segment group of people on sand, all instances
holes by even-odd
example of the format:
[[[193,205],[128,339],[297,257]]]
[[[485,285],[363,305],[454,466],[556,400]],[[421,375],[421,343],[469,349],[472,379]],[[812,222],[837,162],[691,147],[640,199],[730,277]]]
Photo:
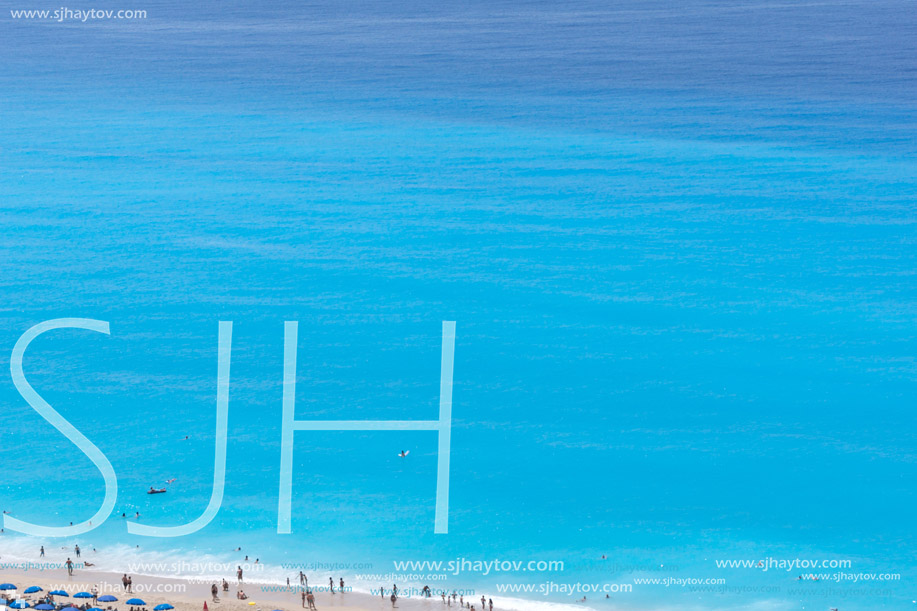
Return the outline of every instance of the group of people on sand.
[[[218,585],[214,583],[211,587],[211,591],[212,597],[213,602],[219,602],[219,590]],[[222,581],[222,592],[228,592],[229,588],[228,582],[224,578]],[[237,598],[242,599],[248,599],[247,595],[244,594],[244,591],[240,588],[237,593]]]
[[[308,610],[316,610],[315,599],[314,595],[311,590],[303,590],[301,593],[302,601],[302,605],[305,609],[308,602]]]
[[[58,611],[65,608],[75,608],[81,611],[87,611],[92,608],[97,604],[98,592],[98,588],[95,585],[91,590],[92,596],[92,603],[87,602],[78,605],[70,602],[55,602],[52,595],[46,595],[39,598],[31,604],[49,604],[55,607]]]
[[[476,606],[469,601],[465,601],[463,595],[459,595],[454,590],[451,596],[445,593],[446,592],[441,593],[442,602],[448,606],[451,606],[452,604],[457,602],[460,608],[470,609],[472,611],[477,611]],[[480,607],[481,611],[493,611],[494,607],[493,600],[489,599],[482,595],[480,601],[481,606]],[[424,587],[423,591],[429,598],[429,587]],[[455,601],[457,597],[459,601]]]
[[[314,592],[309,587],[308,578],[301,570],[298,575],[299,583],[301,587],[301,596],[302,608],[312,611],[317,611]],[[463,596],[454,591],[450,595],[445,592],[441,592],[441,598],[444,605],[451,606],[456,603],[460,608],[472,611],[478,611],[477,607],[469,601],[465,601]],[[210,586],[213,603],[220,602],[220,589],[226,594],[230,588],[226,579],[222,579],[221,587],[214,583]],[[328,592],[333,595],[339,592],[344,593],[346,589],[343,577],[339,577],[337,585],[333,577],[329,577]],[[238,585],[236,596],[237,600],[248,600],[248,596],[242,588],[243,580],[243,567],[239,565],[236,572]],[[493,600],[482,595],[480,599],[480,611],[493,611],[494,607]],[[121,580],[125,592],[132,593],[133,582],[132,576],[124,574]],[[393,584],[388,598],[395,609],[399,591],[397,584]],[[421,595],[429,599],[432,595],[432,591],[427,585],[421,591]],[[67,557],[66,565],[69,575],[73,573],[74,563]],[[77,544],[74,548],[74,553],[77,558],[81,558],[82,551]],[[382,597],[386,599],[386,591],[384,587],[379,589]],[[40,550],[40,555],[44,558],[45,551],[43,545]],[[84,561],[83,566],[94,566]],[[203,610],[208,611],[206,601]],[[261,559],[256,559],[254,563],[259,564]],[[290,578],[285,581],[290,586]],[[233,551],[241,551],[240,547]],[[97,596],[93,596],[94,604]],[[92,594],[96,594],[95,587]],[[246,555],[245,560],[250,560]],[[86,609],[90,608],[87,603]],[[336,584],[339,589],[335,589]]]
[[[302,607],[311,610],[317,609],[315,602],[315,597],[313,592],[308,586],[308,578],[301,570],[298,575],[300,584],[304,588],[301,592]],[[332,594],[336,594],[334,578],[329,576],[329,582],[328,591]],[[338,592],[345,593],[345,583],[342,576],[338,581],[339,588]],[[290,580],[288,577],[286,585],[290,586]]]

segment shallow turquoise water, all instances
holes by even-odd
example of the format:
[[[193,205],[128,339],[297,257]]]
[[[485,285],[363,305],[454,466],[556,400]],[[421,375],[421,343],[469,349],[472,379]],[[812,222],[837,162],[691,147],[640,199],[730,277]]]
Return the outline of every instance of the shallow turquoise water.
[[[80,542],[235,558],[237,545],[268,562],[373,563],[373,573],[391,572],[393,560],[476,558],[563,559],[568,567],[554,582],[631,582],[659,564],[677,568],[664,576],[727,578],[727,593],[641,584],[613,601],[625,606],[812,608],[901,609],[913,598],[915,256],[913,66],[906,39],[914,20],[898,2],[877,5],[874,22],[861,22],[857,4],[810,7],[583,7],[584,15],[532,4],[524,8],[496,5],[451,9],[361,6],[346,15],[316,5],[255,19],[240,5],[212,15],[161,4],[148,25],[2,24],[11,63],[3,70],[0,202],[3,360],[28,326],[49,318],[77,316],[111,321],[111,336],[62,331],[35,341],[25,367],[31,384],[106,453],[120,478],[116,513],[141,511],[145,523],[176,524],[200,514],[210,495],[218,320],[234,320],[227,490],[221,513],[204,531],[174,542],[130,537],[115,517]],[[440,321],[457,320],[450,533],[432,535],[437,441],[432,433],[296,433],[293,535],[276,535],[284,320],[300,320],[298,418],[429,419],[438,412]],[[24,403],[8,378],[0,387],[5,416],[2,505],[21,519],[60,524],[92,515],[101,496],[102,481],[93,465]],[[851,558],[854,573],[901,573],[901,581],[878,584],[799,584],[795,574],[715,567],[716,558]],[[504,576],[466,574],[448,582],[493,591]],[[171,477],[178,479],[166,500],[143,492]],[[547,21],[534,48],[529,28],[540,10]],[[799,35],[818,21],[824,40],[813,42]],[[533,583],[546,577],[517,574],[510,581]],[[770,25],[749,25],[762,10]]]

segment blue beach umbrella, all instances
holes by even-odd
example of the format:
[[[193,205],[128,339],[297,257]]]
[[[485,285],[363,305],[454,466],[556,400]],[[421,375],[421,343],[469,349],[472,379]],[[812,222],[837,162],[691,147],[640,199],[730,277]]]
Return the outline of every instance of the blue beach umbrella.
[[[4,584],[0,584],[0,590],[13,590],[17,589],[15,585],[11,583],[2,583]]]
[[[10,608],[17,609],[22,609],[30,607],[29,603],[25,601],[15,601],[9,605]]]
[[[24,590],[25,595],[26,594],[30,594],[42,591],[42,588],[37,586],[32,586]]]
[[[87,610],[90,611],[105,611],[105,610],[100,608],[94,607],[91,608]]]
[[[154,607],[154,611],[168,611],[174,609],[172,605],[167,603],[163,603]]]
[[[62,611],[81,611],[75,607],[70,606],[72,607],[67,607],[61,610]]]
[[[55,590],[48,593],[51,595],[68,597],[69,595],[68,593],[62,590]]]
[[[115,602],[119,599],[111,595],[103,595],[98,598],[98,601],[103,602]]]
[[[56,608],[54,606],[46,603],[42,603],[37,605],[33,608],[39,611],[52,611]]]
[[[73,595],[76,598],[92,598],[92,594],[88,592],[79,592]]]
[[[137,598],[133,598],[126,601],[126,604],[130,605],[139,606],[144,606],[147,604],[141,599]]]

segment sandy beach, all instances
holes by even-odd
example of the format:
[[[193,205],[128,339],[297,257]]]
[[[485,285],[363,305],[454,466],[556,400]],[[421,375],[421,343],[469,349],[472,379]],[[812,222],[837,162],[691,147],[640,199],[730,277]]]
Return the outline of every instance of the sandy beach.
[[[219,602],[213,602],[210,591],[212,582],[203,583],[193,580],[132,575],[133,584],[132,593],[125,593],[119,573],[95,572],[89,569],[75,570],[73,575],[68,575],[65,569],[40,570],[4,569],[0,576],[0,581],[16,584],[21,598],[33,604],[51,590],[62,589],[71,595],[80,591],[91,591],[94,586],[101,595],[110,594],[118,598],[118,602],[97,604],[103,608],[111,607],[113,611],[130,611],[130,606],[123,603],[134,596],[148,603],[145,608],[149,611],[158,604],[169,603],[178,611],[202,611],[205,601],[210,611],[292,611],[303,608],[300,590],[278,591],[277,586],[245,581],[241,587],[249,598],[243,601],[236,598],[238,586],[233,579],[228,592],[220,592]],[[393,609],[390,599],[354,592],[334,593],[320,591],[315,594],[317,609],[379,611]],[[394,608],[412,610],[443,608],[440,598],[426,600],[399,598]],[[21,591],[31,586],[41,587],[45,591],[30,595],[22,595]],[[55,600],[80,604],[91,599],[57,598]]]

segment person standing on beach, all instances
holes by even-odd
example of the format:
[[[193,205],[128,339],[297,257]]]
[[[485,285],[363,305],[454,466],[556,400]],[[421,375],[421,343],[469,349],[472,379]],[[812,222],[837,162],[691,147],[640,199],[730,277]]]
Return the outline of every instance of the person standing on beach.
[[[341,593],[344,593],[344,590],[345,586],[343,578],[341,577],[339,580],[339,584]]]
[[[237,581],[242,584],[243,578],[243,570],[240,564],[237,568]]]
[[[127,592],[133,593],[132,592],[132,576],[128,576],[127,579]]]
[[[396,594],[393,592],[390,597],[392,608],[395,608],[395,605],[397,598]]]
[[[66,563],[65,562],[68,571],[68,575],[72,576],[73,572],[73,563],[68,556]]]
[[[309,604],[309,609],[312,610],[316,610],[317,608],[315,604],[315,601],[313,593],[310,590],[307,595],[307,600]]]
[[[493,603],[492,599],[488,599],[489,607],[489,611],[493,611]]]
[[[127,584],[127,576],[125,573],[122,577],[122,583],[123,589],[126,593],[128,591]]]
[[[306,592],[304,589],[301,593],[302,603],[302,607],[305,608],[306,606]]]
[[[306,576],[304,574],[301,570],[299,573],[299,577],[300,585],[305,585],[304,577]]]
[[[335,593],[334,586],[334,582],[332,577],[329,577],[329,579],[330,593],[333,594]]]
[[[218,588],[216,584],[214,582],[211,587],[211,591],[213,603],[218,601]]]
[[[93,602],[93,606],[95,606],[97,602],[99,591],[98,585],[94,585],[92,589],[91,590]]]
[[[41,546],[40,549],[40,557],[45,557],[45,550],[43,546]]]

